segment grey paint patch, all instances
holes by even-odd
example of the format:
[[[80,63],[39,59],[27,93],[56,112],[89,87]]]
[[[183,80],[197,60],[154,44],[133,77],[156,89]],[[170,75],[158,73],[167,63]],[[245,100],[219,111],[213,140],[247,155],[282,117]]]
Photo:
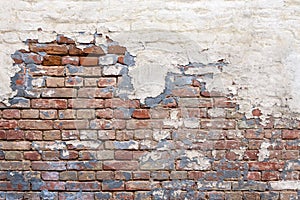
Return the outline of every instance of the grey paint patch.
[[[44,200],[53,200],[57,198],[57,193],[53,192],[49,192],[48,190],[42,190],[40,194],[41,199]]]
[[[105,180],[104,179],[103,184],[108,185],[108,188],[111,189],[119,188],[123,185],[123,181],[111,180]]]

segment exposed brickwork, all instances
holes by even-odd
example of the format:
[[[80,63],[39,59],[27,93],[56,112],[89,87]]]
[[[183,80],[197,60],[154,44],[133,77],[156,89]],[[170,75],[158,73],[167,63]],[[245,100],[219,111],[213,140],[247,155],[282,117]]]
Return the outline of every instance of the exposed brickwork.
[[[131,56],[125,48],[108,39],[106,48],[88,44],[82,49],[77,48],[73,40],[58,34],[57,41],[42,44],[35,40],[29,40],[30,51],[19,50],[13,56],[15,64],[21,69],[12,79],[12,87],[18,95],[10,101],[11,106],[2,106],[0,113],[0,198],[5,199],[168,199],[298,199],[300,167],[299,156],[299,121],[286,122],[279,118],[272,118],[268,124],[260,124],[261,111],[257,108],[252,111],[253,118],[247,118],[238,112],[238,107],[235,103],[234,96],[216,91],[207,91],[201,78],[207,74],[188,75],[172,73],[168,75],[165,92],[156,98],[147,98],[144,102],[118,95],[117,90],[124,87],[122,80],[129,66],[125,61],[126,56]],[[221,68],[226,64],[218,61],[208,67]],[[196,66],[177,66],[183,72]]]

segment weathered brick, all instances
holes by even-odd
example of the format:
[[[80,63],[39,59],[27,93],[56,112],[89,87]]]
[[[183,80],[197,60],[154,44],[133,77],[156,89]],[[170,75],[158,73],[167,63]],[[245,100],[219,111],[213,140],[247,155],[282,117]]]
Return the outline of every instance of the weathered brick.
[[[47,120],[22,120],[20,121],[19,122],[19,126],[21,129],[38,130],[48,130],[53,128],[53,121]]]
[[[98,65],[98,57],[80,57],[80,65],[85,66],[94,66]]]
[[[112,194],[108,192],[96,192],[95,195],[95,200],[112,199]]]
[[[75,56],[63,56],[62,59],[62,65],[66,65],[68,64],[75,65],[79,65],[79,57]]]
[[[132,151],[127,151],[121,150],[123,151],[115,151],[115,159],[118,160],[131,160],[133,159],[133,155]]]
[[[79,89],[78,93],[78,97],[87,98],[112,98],[113,94],[113,91],[106,88],[82,88],[80,89]]]
[[[72,39],[61,34],[59,34],[58,33],[57,38],[56,40],[58,44],[75,44],[75,41]]]
[[[106,99],[105,102],[105,107],[108,108],[121,108],[119,107],[128,108],[139,108],[140,104],[138,100],[130,100],[114,99]]]
[[[138,162],[136,161],[104,161],[103,165],[103,169],[107,170],[111,169],[109,170],[137,170],[138,168]]]
[[[100,77],[97,83],[98,87],[105,87],[112,86],[116,86],[117,80],[116,82],[116,78],[105,77],[101,77],[101,79]]]
[[[54,128],[57,129],[65,129],[69,130],[74,129],[88,129],[89,127],[89,121],[87,120],[56,120],[58,121],[54,121]]]
[[[95,180],[95,172],[89,171],[79,171],[78,174],[78,180],[83,181]]]
[[[61,138],[61,132],[58,130],[50,130],[48,131],[44,131],[43,134],[43,139],[46,140],[60,140]]]
[[[100,109],[96,110],[96,116],[97,118],[112,119],[113,117],[113,110],[108,108],[106,109]]]
[[[94,170],[92,171],[97,170],[102,170],[102,162],[98,161],[90,160],[92,161],[69,161],[67,164],[67,169],[70,170]]]
[[[35,161],[40,160],[41,160],[41,155],[36,151],[26,151],[28,152],[24,152],[24,159],[29,160]]]
[[[46,52],[48,54],[60,55],[64,55],[68,53],[68,47],[65,45],[49,44],[31,44],[30,43],[29,48],[31,51],[36,53],[41,52]]]
[[[113,198],[116,199],[133,200],[134,200],[134,194],[131,192],[114,192],[113,194]]]
[[[4,171],[10,170],[8,171],[14,170],[18,170],[23,171],[28,170],[26,171],[30,170],[30,161],[0,161],[0,169]]]
[[[132,172],[132,176],[133,180],[149,180],[150,178],[150,172],[148,171],[134,171],[136,172]]]
[[[111,54],[115,54],[124,55],[126,51],[126,47],[121,46],[117,45],[112,45],[108,47],[108,53]]]
[[[151,172],[151,178],[153,178],[155,180],[168,180],[170,175],[168,171],[153,171],[155,172]]]
[[[39,161],[33,161],[31,164],[32,169],[34,170],[38,170],[55,171],[62,171],[66,170],[66,163],[64,162],[55,162]]]
[[[87,87],[97,87],[98,83],[98,78],[85,78],[84,81],[84,86]]]
[[[79,131],[77,130],[63,130],[61,131],[62,133],[62,140],[75,140],[79,138]]]
[[[198,88],[191,87],[189,88],[177,88],[172,90],[172,94],[178,97],[199,97],[200,95],[200,89]]]
[[[96,179],[99,180],[110,180],[114,179],[114,172],[110,171],[97,171],[96,174]]]
[[[261,172],[248,172],[247,176],[248,180],[259,180],[257,181],[261,180]]]
[[[0,141],[0,144],[1,150],[30,150],[31,148],[31,143],[27,141]]]
[[[45,66],[60,66],[61,64],[61,57],[59,56],[49,55],[47,55],[43,57],[43,62],[41,63]]]
[[[299,139],[300,131],[298,130],[283,130],[282,133],[282,139],[292,140],[295,139]]]
[[[20,110],[12,109],[6,109],[8,110],[3,110],[2,113],[2,117],[6,119],[19,119],[20,117]]]
[[[119,180],[104,180],[102,183],[102,190],[105,191],[116,191],[121,190],[122,192],[125,188],[125,185],[123,181]]]
[[[133,111],[132,116],[133,118],[142,119],[150,119],[150,113],[148,109],[137,109]]]
[[[23,155],[22,152],[16,151],[6,151],[5,154],[5,159],[8,160],[21,160],[23,159]]]
[[[14,120],[0,120],[0,128],[3,129],[13,129],[17,128],[18,124],[18,122]]]
[[[78,56],[76,55],[81,56],[86,54],[79,48],[78,48],[74,45],[69,45],[69,55],[71,55]]]
[[[59,195],[59,200],[63,200],[78,199],[78,198],[81,199],[94,199],[94,193],[88,192],[79,192],[81,193],[75,192],[60,192]]]
[[[6,139],[9,140],[23,140],[25,137],[24,131],[18,130],[10,130],[6,131]]]
[[[63,109],[67,108],[67,100],[59,99],[32,99],[31,102],[31,106],[34,108],[42,108],[46,109],[50,108],[59,109]]]
[[[262,180],[268,181],[272,181],[279,180],[280,178],[280,172],[276,171],[263,171],[262,174]]]
[[[56,77],[47,77],[46,80],[46,86],[49,87],[63,87],[64,85],[64,78]]]
[[[249,162],[249,169],[252,170],[260,170],[258,171],[265,170],[282,170],[284,166],[284,162]]]
[[[21,110],[21,118],[26,119],[35,119],[39,118],[39,110],[35,110],[32,109],[28,110]]]
[[[40,118],[43,119],[57,119],[57,110],[40,110]]]
[[[96,55],[105,55],[105,53],[101,47],[94,45],[89,45],[89,46],[83,49],[83,51],[85,54]]]
[[[94,181],[90,182],[67,182],[66,185],[66,190],[69,191],[97,191],[101,190],[101,186],[99,182],[95,182]]]
[[[44,89],[42,93],[42,97],[57,98],[69,98],[76,97],[77,91],[76,89],[70,88],[52,88],[48,89]]]
[[[83,78],[81,77],[76,76],[72,77],[67,77],[65,80],[65,86],[68,87],[83,86]],[[74,93],[74,97],[78,94],[76,93],[78,92]]]
[[[46,171],[45,173],[45,171],[41,173],[41,175],[42,179],[46,181],[50,181],[59,180],[59,172],[48,172]]]
[[[151,190],[151,185],[149,181],[129,181],[127,182],[126,183],[126,190],[132,190],[136,191],[147,190]]]
[[[104,102],[106,102],[102,99],[71,99],[69,100],[68,101],[68,107],[71,108],[102,108],[104,107]]]
[[[28,140],[42,140],[42,131],[25,131],[25,139]]]
[[[59,175],[59,180],[68,181],[73,181],[78,180],[77,172],[75,171],[62,171],[64,172],[60,172]]]
[[[172,171],[170,175],[170,179],[187,179],[187,175],[188,175],[186,171]]]
[[[65,67],[63,66],[49,66],[51,67],[45,66],[38,66],[37,69],[37,71],[29,72],[33,75],[40,76],[47,76],[60,77],[64,76],[65,72]]]

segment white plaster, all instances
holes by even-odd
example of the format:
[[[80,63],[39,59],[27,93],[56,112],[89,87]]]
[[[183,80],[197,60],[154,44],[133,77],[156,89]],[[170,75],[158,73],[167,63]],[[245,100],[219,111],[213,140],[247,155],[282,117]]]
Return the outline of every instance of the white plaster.
[[[269,182],[270,186],[273,190],[299,190],[300,188],[300,182],[298,181],[273,181]]]
[[[267,142],[263,142],[260,147],[258,155],[258,161],[264,161],[264,160],[269,158],[270,152],[268,151],[268,147],[272,146],[271,145],[271,144]]]

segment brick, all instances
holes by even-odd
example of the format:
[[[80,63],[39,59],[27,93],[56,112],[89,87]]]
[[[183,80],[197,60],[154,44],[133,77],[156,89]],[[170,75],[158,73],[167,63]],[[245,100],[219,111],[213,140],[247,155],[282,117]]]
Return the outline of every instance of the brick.
[[[161,120],[157,121],[153,120],[127,120],[126,123],[126,128],[130,130],[137,129],[151,129],[153,128],[158,129],[162,128],[163,123],[162,122]]]
[[[0,140],[5,140],[6,138],[6,131],[4,130],[0,130]]]
[[[131,192],[116,192],[114,193],[113,194],[113,198],[116,199],[131,200],[135,199],[134,198],[134,194]]]
[[[88,129],[89,127],[89,121],[87,120],[56,120],[58,121],[54,121],[54,128],[57,129],[71,130],[72,129]]]
[[[77,91],[76,89],[70,88],[52,88],[48,89],[44,89],[42,93],[42,97],[59,98],[69,98],[76,97]]]
[[[126,182],[126,190],[140,191],[145,190],[151,190],[151,185],[149,181],[130,181]]]
[[[168,171],[153,171],[155,172],[151,172],[151,178],[153,178],[155,180],[168,180],[170,175]]]
[[[77,172],[75,171],[62,171],[64,172],[60,172],[59,175],[59,180],[66,181],[73,181],[78,180]]]
[[[212,107],[213,103],[211,99],[192,98],[180,98],[179,101],[179,107],[188,108],[199,108],[197,107],[204,108],[208,108]]]
[[[85,54],[81,49],[76,47],[76,45],[69,45],[69,55],[71,55],[78,56],[76,55],[80,56],[85,55]]]
[[[79,131],[77,130],[63,130],[61,131],[62,133],[62,140],[75,140],[79,138]]]
[[[106,99],[105,102],[105,107],[108,108],[121,108],[119,107],[128,108],[139,108],[140,104],[138,100],[130,100],[114,99]]]
[[[67,77],[65,80],[65,86],[68,87],[83,86],[83,78],[81,77],[76,76],[74,77]],[[73,96],[76,96],[77,93],[73,93],[76,94]]]
[[[279,180],[280,178],[280,172],[276,171],[263,171],[262,174],[262,180],[268,181],[272,181]]]
[[[79,155],[78,151],[67,150],[63,150],[61,151],[60,152],[60,159],[65,160],[74,160],[78,159]]]
[[[102,162],[98,161],[97,161],[91,160],[93,161],[69,161],[67,164],[67,169],[70,170],[94,170],[92,171],[97,170],[102,170]]]
[[[39,188],[37,189],[42,190],[57,191],[61,191],[65,190],[65,182],[53,181],[44,181],[42,186]]]
[[[59,152],[57,151],[43,151],[42,156],[42,160],[49,161],[59,161]]]
[[[104,180],[102,183],[102,190],[105,191],[119,191],[117,190],[121,191],[119,190],[123,191],[125,189],[125,185],[123,181],[119,180]]]
[[[80,88],[78,92],[78,97],[87,98],[112,98],[113,96],[113,91],[106,88]]]
[[[89,171],[79,171],[78,174],[78,180],[83,181],[95,180],[95,172]]]
[[[25,135],[23,131],[19,130],[9,130],[7,131],[6,132],[6,139],[9,140],[23,140],[25,137]]]
[[[240,149],[241,143],[238,141],[231,140],[223,141],[219,140],[221,141],[217,141],[215,145],[215,149],[219,150],[220,149]]]
[[[103,169],[107,170],[111,169],[109,170],[137,170],[138,168],[138,162],[136,161],[104,161],[103,165]]]
[[[96,116],[97,118],[112,119],[113,117],[113,110],[108,108],[106,109],[100,109],[96,110]]]
[[[284,163],[282,162],[249,162],[249,169],[252,170],[257,170],[261,171],[264,170],[282,170],[284,167]]]
[[[113,54],[124,55],[126,51],[126,47],[121,46],[117,45],[112,45],[108,47],[108,52],[109,54]]]
[[[219,120],[215,119],[217,120],[201,120],[200,122],[201,128],[206,129],[235,129],[236,123],[235,121],[231,120]]]
[[[84,86],[87,87],[97,87],[98,83],[98,78],[85,78],[84,81]]]
[[[58,115],[59,119],[75,119],[76,117],[76,110],[70,109],[66,109],[68,110],[59,110],[59,111]]]
[[[6,151],[5,154],[5,159],[8,160],[21,160],[23,159],[23,155],[22,152],[14,151]]]
[[[170,175],[170,179],[187,179],[187,175],[188,175],[186,171],[172,171]]]
[[[283,130],[282,133],[282,139],[292,140],[295,139],[299,139],[299,134],[300,136],[299,132],[300,134],[299,130]]]
[[[253,109],[252,111],[252,115],[258,117],[262,115],[261,111],[259,110],[261,109]]]
[[[22,171],[30,170],[30,161],[0,161],[0,168],[3,172],[4,171],[19,170]]]
[[[150,119],[150,114],[149,110],[145,109],[137,109],[133,111],[132,116],[133,118],[140,119]]]
[[[26,151],[28,152],[24,152],[24,159],[29,160],[35,161],[40,160],[41,160],[41,155],[36,151]]]
[[[47,120],[22,120],[20,121],[19,122],[19,126],[21,129],[38,130],[48,130],[53,128],[53,121]]]
[[[168,118],[170,114],[169,113],[169,109],[150,109],[150,114],[152,119],[164,119]]]
[[[144,171],[134,171],[136,172],[132,172],[132,176],[133,180],[149,180],[150,178],[150,172]]]
[[[112,199],[112,194],[108,192],[96,192],[95,195],[95,200]]]
[[[39,110],[35,110],[29,109],[31,110],[21,110],[21,118],[26,119],[35,119],[39,118]]]
[[[243,159],[246,160],[257,160],[258,158],[258,151],[256,150],[246,150],[244,154],[244,155]]]
[[[227,98],[214,98],[213,101],[213,105],[214,107],[225,108],[235,108],[236,106],[235,101],[234,103],[231,99]]]
[[[41,173],[41,175],[42,179],[46,181],[50,181],[59,180],[59,172],[45,172],[45,171]]]
[[[31,106],[34,108],[42,108],[46,109],[50,108],[59,109],[63,109],[67,108],[67,100],[57,99],[32,99],[31,102]]]
[[[98,87],[105,87],[112,86],[116,86],[117,83],[116,78],[105,77],[101,77],[101,79],[100,77],[97,83]]]
[[[225,195],[225,199],[228,200],[243,200],[243,196],[241,192],[226,192]]]
[[[189,88],[177,88],[172,90],[171,92],[174,96],[181,97],[199,97],[200,95],[200,89],[198,88],[191,87]]]
[[[80,57],[80,65],[85,66],[94,66],[98,65],[98,57]]]
[[[68,107],[71,108],[103,108],[104,106],[104,102],[106,102],[102,99],[71,99],[69,100],[68,101]]]
[[[281,192],[280,193],[280,199],[283,200],[287,199],[288,200],[297,199],[298,197],[298,196],[297,192],[291,191],[283,191]]]
[[[114,179],[114,172],[110,171],[97,171],[96,174],[96,179],[99,180],[110,180]]]
[[[42,140],[42,131],[25,131],[25,139],[28,140]]]
[[[105,55],[105,53],[101,47],[94,45],[89,45],[89,46],[83,49],[83,51],[85,54],[98,55]]]
[[[265,182],[251,181],[245,182],[247,181],[243,182],[242,181],[238,182],[233,182],[232,185],[232,190],[237,191],[235,190],[242,191],[247,191],[251,190],[258,191],[265,191],[267,188],[267,183]]]
[[[248,172],[247,176],[248,180],[257,180],[257,181],[261,180],[261,172]]]
[[[77,199],[79,198],[84,200],[87,199],[94,199],[94,194],[90,192],[79,192],[81,193],[75,192],[60,192],[59,195],[59,200],[64,200]]]
[[[62,59],[62,65],[66,65],[69,64],[78,66],[79,64],[79,57],[75,56],[63,56]]]
[[[27,141],[0,141],[0,144],[1,150],[30,150],[31,148],[31,143]]]
[[[66,163],[64,162],[55,162],[39,161],[33,161],[31,164],[32,169],[34,170],[38,170],[53,171],[62,171],[66,170]]]
[[[47,55],[43,57],[43,62],[41,63],[45,66],[60,66],[61,64],[61,57],[59,56],[49,55]]]
[[[61,132],[58,130],[50,130],[48,131],[44,131],[43,134],[43,139],[46,140],[60,140],[61,138]]]
[[[18,124],[18,122],[14,120],[1,120],[0,118],[0,129],[13,129],[17,128]]]
[[[113,160],[114,158],[114,151],[108,150],[101,150],[97,152],[97,159],[100,160]]]
[[[201,179],[204,175],[204,172],[198,171],[189,171],[188,174],[188,179],[197,180]]]
[[[56,77],[47,77],[46,80],[46,86],[49,87],[63,87],[64,85],[64,78]]]
[[[98,139],[102,140],[115,139],[115,131],[113,130],[99,130],[98,133]]]
[[[101,190],[101,186],[99,182],[92,181],[90,182],[67,182],[66,185],[66,190],[69,191],[99,191]]]
[[[48,54],[60,55],[64,55],[68,53],[68,49],[66,45],[49,44],[31,44],[30,43],[29,48],[31,51],[36,53],[41,52],[46,52]]]
[[[261,129],[257,130],[247,129],[245,134],[245,138],[250,139],[260,139],[264,138],[264,134],[265,135],[263,130]]]
[[[6,119],[19,119],[20,117],[20,110],[12,109],[6,109],[8,110],[3,110],[2,113],[2,117]]]
[[[95,118],[95,110],[93,109],[94,110],[90,109],[84,109],[80,110],[77,110],[77,114],[75,115],[77,115],[77,119],[91,119]]]
[[[65,67],[63,66],[49,66],[51,67],[45,66],[38,66],[37,69],[37,71],[29,72],[33,75],[40,76],[47,76],[60,77],[64,76],[65,72]]]
[[[58,44],[75,44],[75,41],[72,39],[65,36],[61,34],[59,34],[58,36],[57,34],[57,39],[56,40]]]
[[[57,110],[40,110],[40,118],[43,119],[57,119]]]
[[[256,192],[245,192],[243,195],[244,199],[255,200],[260,200],[260,193]]]
[[[133,159],[133,155],[132,151],[127,151],[121,150],[123,151],[115,151],[115,155],[114,156],[116,160],[131,160]]]
[[[43,59],[43,57],[38,54],[34,53],[24,53],[22,57],[24,62],[24,63],[29,64],[41,64]]]

